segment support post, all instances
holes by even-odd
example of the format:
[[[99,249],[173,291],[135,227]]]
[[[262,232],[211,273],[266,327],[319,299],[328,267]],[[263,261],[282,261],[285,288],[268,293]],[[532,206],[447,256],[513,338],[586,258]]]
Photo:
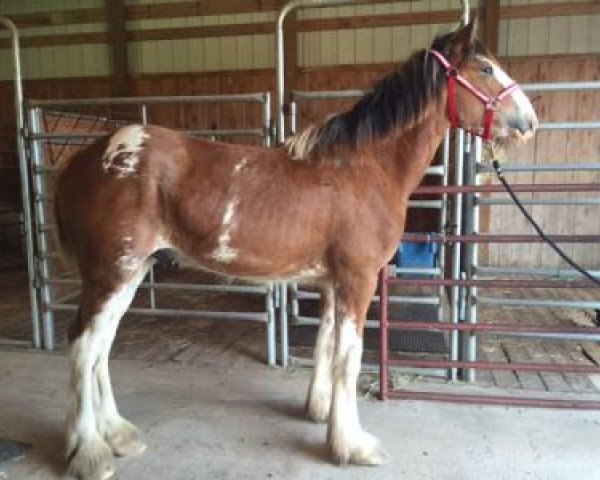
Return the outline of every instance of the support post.
[[[380,400],[386,400],[388,393],[388,287],[387,278],[389,273],[387,265],[380,270],[380,355]]]
[[[108,32],[108,36],[111,49],[113,89],[112,90],[113,96],[124,97],[128,95],[128,66],[127,43],[124,0],[105,0],[106,13]]]
[[[484,25],[483,40],[485,44],[492,53],[497,55],[498,51],[499,27],[500,0],[487,0],[479,3],[484,4]]]
[[[32,326],[32,344],[34,348],[41,348],[41,335],[40,331],[38,295],[36,284],[35,256],[30,188],[30,173],[25,144],[25,126],[21,69],[19,35],[15,24],[8,18],[0,16],[0,24],[10,31],[12,39],[12,51],[14,75],[14,104],[16,120],[16,138],[19,163],[23,216],[28,274],[28,281],[30,300],[30,306]]]
[[[41,295],[41,306],[43,334],[43,344],[46,351],[55,349],[54,318],[52,307],[52,290],[51,283],[52,269],[49,244],[47,236],[51,233],[45,228],[49,224],[46,209],[46,202],[40,200],[35,203],[35,220],[32,224],[37,242],[37,258],[39,277],[38,281]],[[44,158],[44,147],[43,140],[35,140],[31,142],[32,170],[32,182],[34,198],[49,198],[47,184],[47,172],[42,171],[45,165]],[[43,134],[42,108],[37,107],[29,110],[29,123],[32,135],[38,135]]]

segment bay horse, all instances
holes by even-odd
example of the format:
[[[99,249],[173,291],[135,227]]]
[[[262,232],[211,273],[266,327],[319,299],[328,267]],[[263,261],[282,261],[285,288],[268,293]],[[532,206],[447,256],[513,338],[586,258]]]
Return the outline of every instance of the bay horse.
[[[315,364],[306,402],[308,418],[327,423],[327,445],[333,462],[375,465],[385,462],[388,456],[375,437],[364,431],[359,422],[356,389],[363,347],[362,336],[366,313],[377,284],[378,273],[394,253],[403,231],[409,196],[420,183],[450,123],[447,108],[449,76],[458,75],[490,97],[504,91],[512,81],[475,37],[473,23],[435,39],[430,49],[414,53],[347,112],[335,115],[316,127],[306,129],[278,148],[233,145],[196,139],[161,127],[132,125],[94,143],[75,154],[58,178],[55,202],[57,224],[62,247],[78,266],[83,284],[79,311],[70,331],[70,403],[67,424],[66,451],[70,474],[87,480],[109,478],[114,472],[113,455],[134,455],[146,449],[135,426],[120,415],[113,396],[108,366],[109,352],[120,320],[160,249],[170,249],[194,262],[201,269],[259,282],[290,280],[313,283],[323,290],[320,327],[315,348]],[[493,141],[525,140],[534,133],[538,121],[529,99],[519,90],[513,90],[496,107],[490,132]],[[482,102],[463,87],[452,93],[456,120],[460,126],[481,134]],[[450,74],[433,50],[454,66]]]

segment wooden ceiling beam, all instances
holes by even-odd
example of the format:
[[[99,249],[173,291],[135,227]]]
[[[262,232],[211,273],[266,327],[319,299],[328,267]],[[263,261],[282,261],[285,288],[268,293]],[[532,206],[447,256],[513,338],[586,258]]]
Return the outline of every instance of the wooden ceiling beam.
[[[127,34],[125,24],[125,11],[124,0],[105,0],[109,44],[112,52],[111,59],[111,66],[113,82],[113,96],[127,96],[128,92],[128,69]]]

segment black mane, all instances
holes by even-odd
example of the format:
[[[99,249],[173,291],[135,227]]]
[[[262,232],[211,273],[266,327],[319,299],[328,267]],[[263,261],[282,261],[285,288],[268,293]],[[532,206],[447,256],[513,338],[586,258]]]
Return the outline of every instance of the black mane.
[[[373,90],[360,99],[349,111],[332,116],[320,126],[307,129],[288,141],[288,147],[292,156],[296,158],[303,158],[312,153],[321,156],[335,148],[344,147],[358,148],[370,140],[383,137],[396,128],[407,128],[417,122],[429,104],[440,98],[446,87],[445,73],[435,58],[424,49],[414,53],[392,73],[375,84]],[[436,38],[431,47],[447,55],[453,33]],[[474,44],[472,48],[479,49]]]
[[[391,130],[414,122],[432,100],[439,97],[445,85],[444,78],[440,74],[435,61],[427,61],[427,54],[424,49],[412,55],[399,69],[376,83],[373,90],[360,99],[351,110],[331,117],[318,131],[315,146],[320,150],[326,150],[335,145],[359,146],[369,140],[386,136]]]

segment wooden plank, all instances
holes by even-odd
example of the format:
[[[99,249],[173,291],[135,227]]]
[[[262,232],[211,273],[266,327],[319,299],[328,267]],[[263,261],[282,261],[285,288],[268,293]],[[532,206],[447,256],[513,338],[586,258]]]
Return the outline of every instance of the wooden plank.
[[[497,54],[498,50],[499,28],[500,0],[487,0],[485,3],[485,9],[484,16],[485,26],[483,38],[485,44],[492,53]]]
[[[569,392],[572,390],[562,374],[554,372],[540,372],[539,374],[546,388],[550,392]],[[543,348],[541,342],[533,342],[526,345],[526,350],[533,363],[542,363],[548,360],[547,352]]]
[[[214,38],[263,34],[272,34],[275,30],[275,22],[260,22],[258,23],[248,23],[224,25],[212,25],[174,28],[164,28],[135,30],[127,32],[127,37],[129,41],[168,40],[177,39],[200,38]]]
[[[530,363],[533,361],[526,350],[525,345],[519,343],[507,342],[503,344],[504,349],[508,356],[510,362],[517,363]],[[538,373],[534,372],[525,372],[517,371],[516,375],[521,385],[525,389],[530,390],[543,391],[546,389],[543,382]]]
[[[226,14],[249,13],[268,11],[279,11],[287,2],[284,0],[203,0],[199,1],[184,1],[168,3],[163,3],[136,5],[131,5],[126,8],[126,16],[128,20],[158,19],[184,17],[203,16]]]
[[[108,34],[104,32],[92,32],[90,33],[82,33],[51,35],[29,36],[24,36],[20,38],[20,43],[22,48],[33,47],[39,47],[65,45],[108,43]],[[0,39],[0,48],[10,48],[10,39]]]
[[[125,26],[125,21],[124,0],[106,0],[106,10],[108,21],[108,34],[111,51],[111,63],[113,87],[113,96],[128,96],[128,85],[127,81],[128,69],[128,57],[127,42]]]
[[[600,2],[596,0],[589,2],[582,1],[578,2],[549,3],[525,5],[514,5],[501,7],[499,14],[501,19],[518,19],[562,16],[583,15],[588,15],[600,13]]]
[[[289,92],[296,87],[297,78],[298,60],[297,52],[298,48],[298,38],[297,23],[298,21],[296,13],[292,13],[286,20],[284,32],[284,63],[285,83],[287,92],[285,92],[286,96],[286,102],[289,101]]]
[[[600,366],[600,345],[596,342],[582,342],[581,346],[587,357],[592,359],[595,364]]]
[[[573,359],[568,350],[567,350],[561,345],[555,342],[547,342],[544,347],[553,363],[562,364],[574,364]],[[566,373],[562,375],[573,391],[578,392],[595,392],[596,388],[585,375],[570,373]]]
[[[520,384],[514,372],[510,371],[493,370],[492,375],[497,386],[504,389],[516,389],[520,388]],[[482,348],[484,360],[496,362],[508,363],[508,359],[499,343],[491,343]]]
[[[43,27],[65,25],[85,24],[94,23],[100,23],[105,22],[107,17],[104,9],[100,8],[91,8],[85,9],[68,10],[27,13],[14,15],[10,15],[10,17],[20,29],[35,27]]]

